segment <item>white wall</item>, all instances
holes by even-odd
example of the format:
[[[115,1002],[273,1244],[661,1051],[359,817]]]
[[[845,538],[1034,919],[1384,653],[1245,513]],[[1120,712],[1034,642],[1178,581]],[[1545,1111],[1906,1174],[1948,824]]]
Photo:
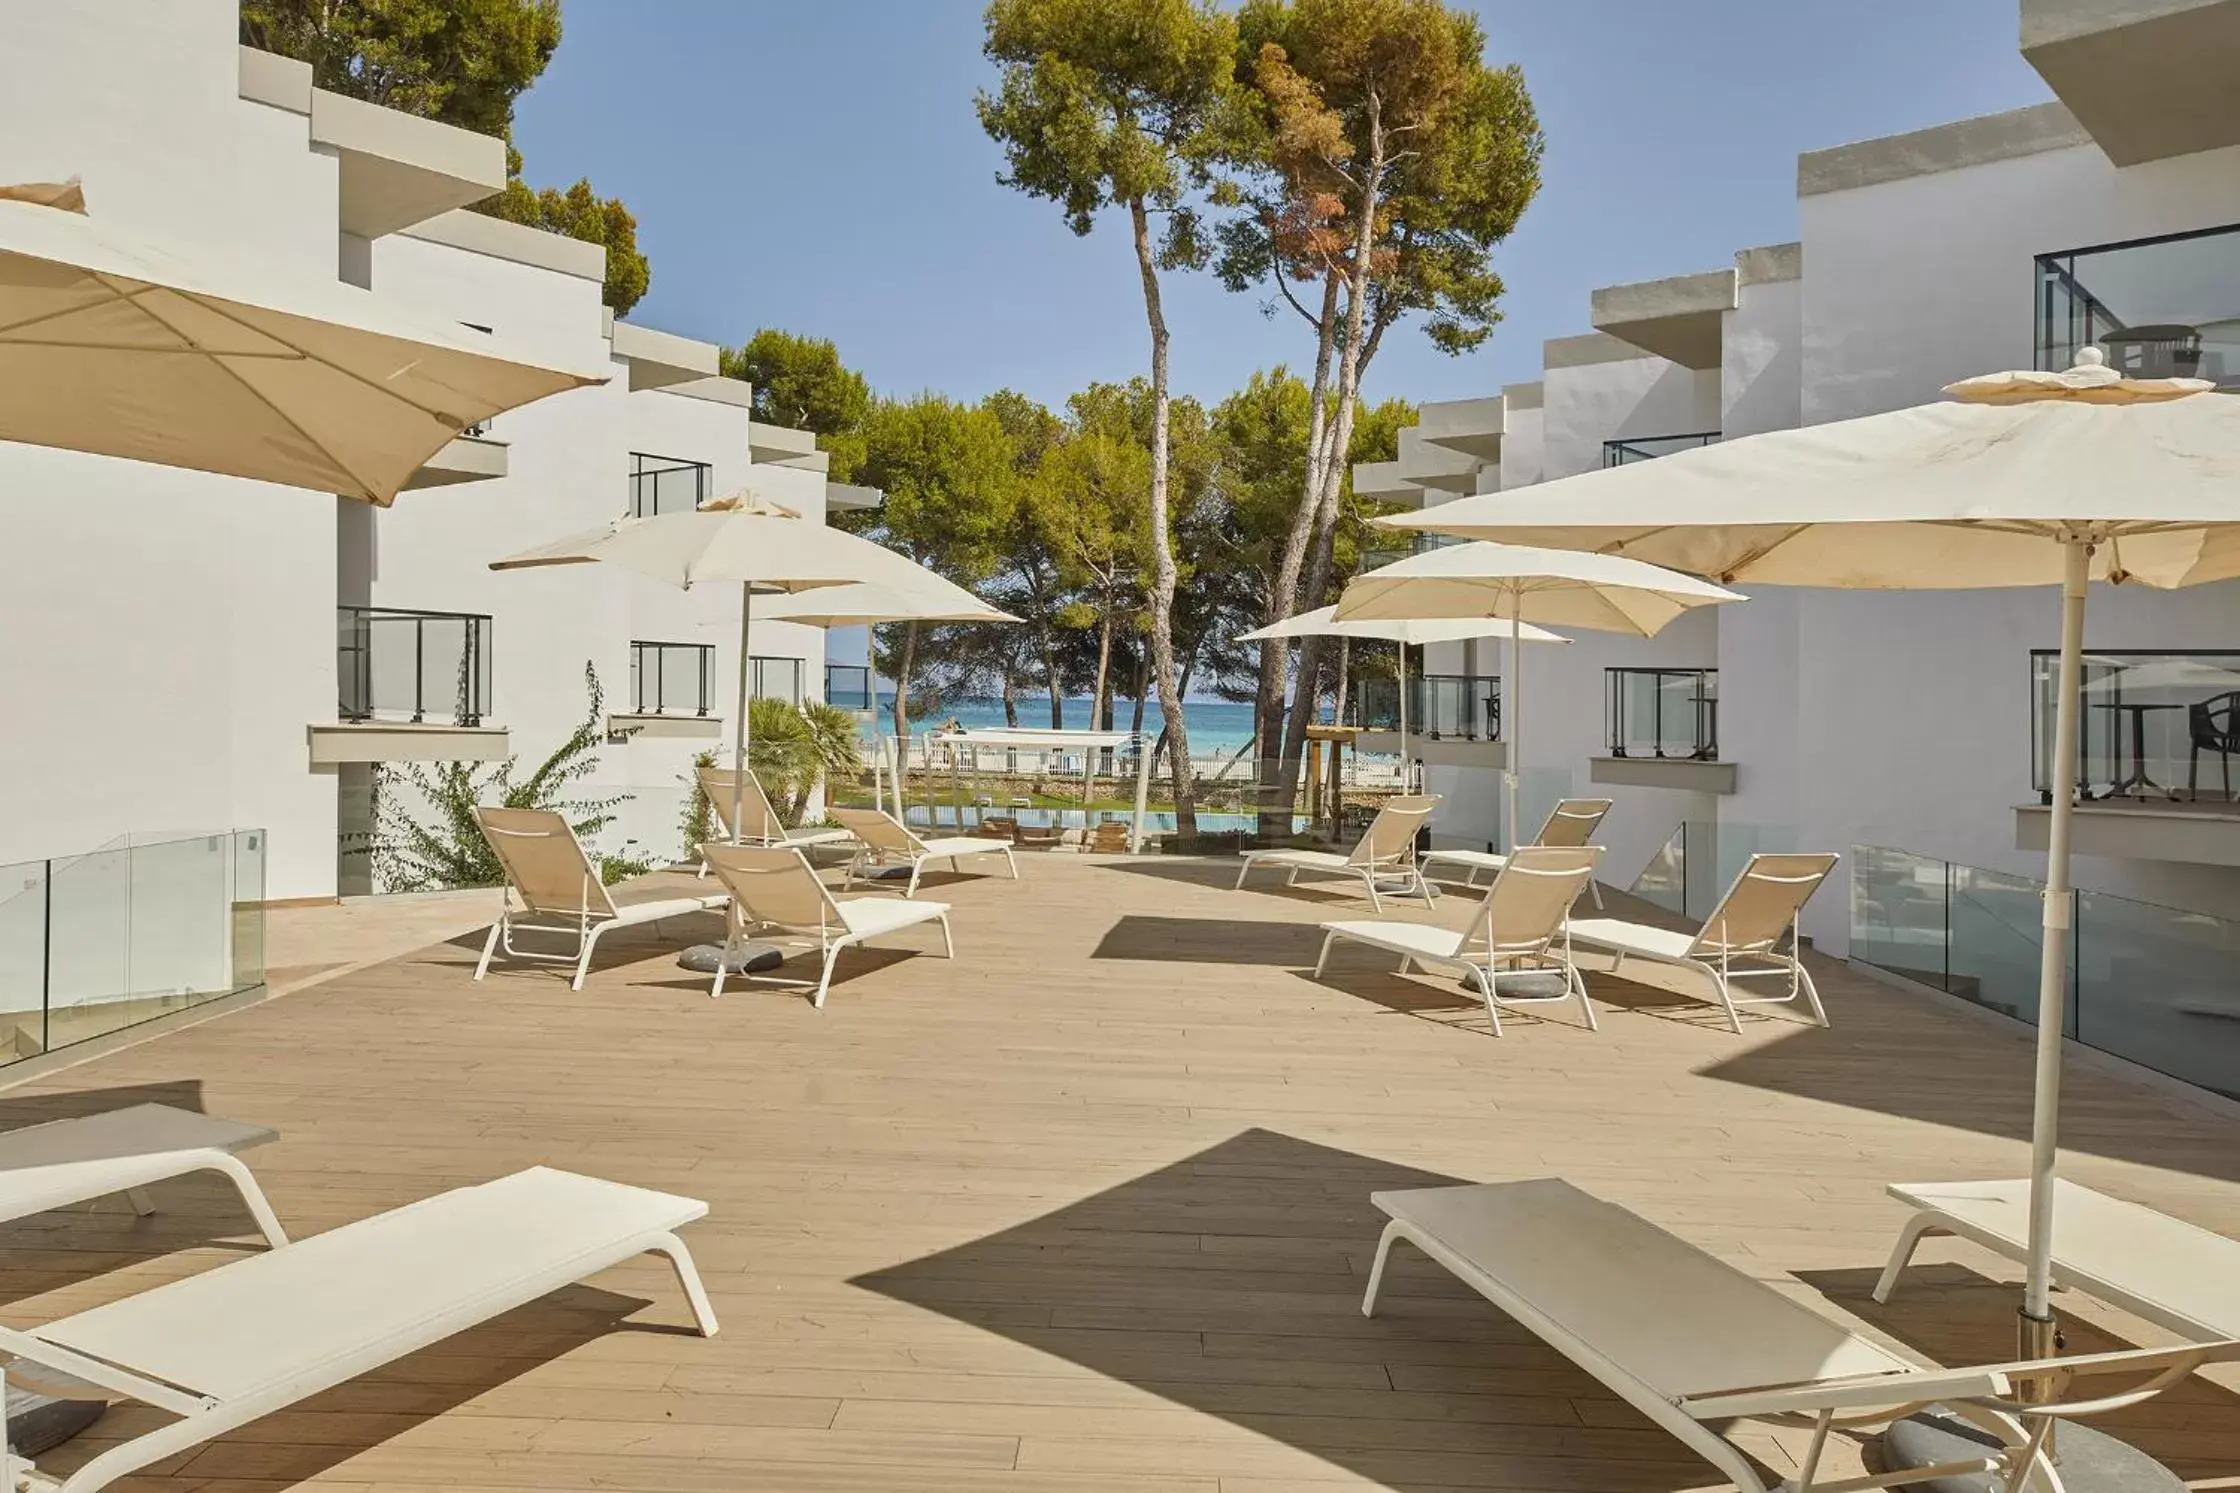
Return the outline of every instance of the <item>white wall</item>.
[[[1647,354],[1638,358],[1549,369],[1544,373],[1545,405],[1542,414],[1542,477],[1548,481],[1601,467],[1604,441],[1620,438],[1644,438],[1718,429],[1720,383],[1718,370],[1693,370]]]
[[[0,487],[10,495],[0,549],[0,589],[16,645],[0,652],[0,689],[13,725],[0,736],[0,862],[79,853],[126,834],[257,826],[271,831],[270,896],[327,895],[334,887],[335,778],[309,769],[306,726],[334,716],[333,584],[334,498],[295,490],[16,445],[0,445]],[[305,118],[240,100],[232,0],[182,0],[155,7],[124,0],[90,0],[67,7],[11,5],[0,55],[0,181],[82,177],[92,213],[169,241],[255,256],[296,277],[335,274],[336,162],[310,152]]]

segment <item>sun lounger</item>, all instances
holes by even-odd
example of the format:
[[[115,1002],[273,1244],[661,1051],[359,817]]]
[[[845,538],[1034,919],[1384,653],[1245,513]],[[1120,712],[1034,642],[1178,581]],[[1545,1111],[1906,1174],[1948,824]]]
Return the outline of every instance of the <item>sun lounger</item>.
[[[235,1153],[276,1139],[270,1129],[151,1103],[0,1132],[0,1221],[9,1221],[121,1193],[142,1217],[154,1210],[146,1187],[202,1170],[217,1173],[232,1183],[269,1243],[277,1248],[289,1241],[261,1188]]]
[[[846,843],[854,837],[842,828],[789,828],[784,825],[752,770],[747,773],[741,798],[743,834],[732,826],[730,819],[735,793],[735,772],[727,767],[701,766],[696,769],[699,785],[709,802],[722,835],[727,839],[737,835],[745,843],[808,846]]]
[[[2037,1468],[2039,1490],[2053,1488],[2043,1440],[2056,1419],[2133,1405],[2183,1378],[2203,1363],[2240,1358],[2240,1342],[2227,1341],[1947,1370],[1883,1347],[1633,1214],[1555,1178],[1528,1181],[1375,1193],[1371,1200],[1391,1218],[1380,1240],[1362,1309],[1373,1315],[1392,1244],[1405,1238],[1719,1470],[1743,1493],[1771,1493],[1762,1473],[1716,1426],[1734,1420],[1807,1417],[1814,1435],[1793,1486],[1799,1493],[1876,1488],[1933,1478],[1993,1473],[2014,1493]],[[1885,1423],[1935,1403],[1996,1434],[2004,1449],[1978,1461],[1822,1482],[1819,1467],[1828,1437],[1837,1425]],[[2073,1401],[2059,1399],[2071,1386],[2116,1375],[2140,1382]],[[2032,1381],[2046,1388],[2048,1403],[2023,1403],[2022,1385]]]
[[[823,964],[812,1003],[822,1009],[837,958],[843,949],[910,926],[936,921],[943,935],[945,957],[955,957],[946,903],[877,897],[833,898],[798,848],[711,844],[700,847],[708,866],[732,895],[731,930],[711,988],[711,998],[721,996],[732,949],[739,935],[753,928],[781,928],[816,939]]]
[[[1470,925],[1461,932],[1434,926],[1394,921],[1329,922],[1322,925],[1326,935],[1314,972],[1319,979],[1336,942],[1357,942],[1400,955],[1400,974],[1417,962],[1465,968],[1484,996],[1493,1035],[1502,1035],[1499,1008],[1578,1000],[1588,1029],[1598,1029],[1597,1018],[1563,932],[1572,906],[1593,877],[1600,847],[1521,847],[1500,872]],[[1498,987],[1502,977],[1555,970],[1561,973],[1565,987],[1559,995],[1502,995]]]
[[[1586,846],[1613,804],[1609,799],[1563,799],[1556,804],[1531,844],[1541,846]],[[1465,887],[1475,887],[1477,875],[1483,872],[1499,873],[1508,857],[1498,853],[1457,848],[1429,850],[1422,855],[1426,875],[1441,864],[1465,867]],[[1589,890],[1598,910],[1602,905],[1598,884],[1590,881]]]
[[[442,1194],[29,1330],[0,1329],[0,1351],[13,1356],[6,1374],[38,1386],[46,1372],[73,1389],[89,1383],[180,1417],[101,1453],[59,1484],[61,1493],[91,1493],[139,1469],[239,1428],[648,1251],[668,1257],[703,1335],[714,1335],[717,1323],[686,1247],[674,1231],[708,1212],[703,1202],[540,1167]],[[27,1464],[15,1458],[4,1486],[13,1488]]]
[[[1005,858],[1011,879],[1019,878],[1010,840],[985,837],[957,836],[922,839],[882,810],[835,807],[831,812],[859,843],[858,851],[848,868],[843,886],[850,886],[868,865],[907,865],[910,873],[905,897],[914,897],[925,864],[945,860],[956,870],[961,857],[1000,854]]]
[[[1838,862],[1835,854],[1755,854],[1697,933],[1692,934],[1614,919],[1577,920],[1570,926],[1573,944],[1606,951],[1613,956],[1612,973],[1621,972],[1628,959],[1685,968],[1705,974],[1735,1033],[1740,1035],[1739,1006],[1788,1003],[1803,998],[1818,1025],[1826,1028],[1829,1019],[1799,954],[1796,931],[1798,913]],[[1737,996],[1732,982],[1767,978],[1787,980],[1787,992],[1769,996]]]
[[[543,810],[480,807],[476,811],[483,833],[507,873],[500,916],[492,925],[473,979],[483,980],[495,954],[502,949],[509,958],[575,964],[571,989],[581,989],[597,941],[605,932],[723,908],[729,898],[689,872],[655,872],[609,887],[561,814]],[[515,948],[516,933],[573,937],[577,947],[565,955]]]
[[[2115,1199],[2063,1179],[2055,1179],[2053,1279],[2190,1339],[2240,1337],[2240,1243],[2144,1206]],[[1965,1238],[2019,1263],[2028,1259],[2028,1181],[2010,1180],[1891,1184],[1889,1194],[1917,1210],[1902,1231],[1873,1295],[1886,1302],[1922,1238],[1943,1235]]]
[[[1413,893],[1429,904],[1437,894],[1424,877],[1416,856],[1416,836],[1438,801],[1438,795],[1415,795],[1387,799],[1354,849],[1347,855],[1293,848],[1272,848],[1246,852],[1235,887],[1241,891],[1247,875],[1256,868],[1287,870],[1286,886],[1294,885],[1301,870],[1360,877],[1374,909],[1380,912],[1379,879],[1403,880],[1402,895]]]

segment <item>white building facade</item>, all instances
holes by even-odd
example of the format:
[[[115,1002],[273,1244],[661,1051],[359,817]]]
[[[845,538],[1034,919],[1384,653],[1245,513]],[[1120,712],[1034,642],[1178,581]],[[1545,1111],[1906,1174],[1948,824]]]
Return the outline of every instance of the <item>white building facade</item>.
[[[511,412],[447,448],[389,510],[292,489],[23,446],[0,445],[0,596],[18,644],[0,654],[12,729],[0,734],[0,864],[44,862],[127,840],[247,828],[265,831],[262,897],[278,902],[369,889],[366,857],[347,852],[366,827],[375,763],[519,759],[531,768],[586,718],[585,666],[598,674],[613,736],[583,797],[620,800],[602,850],[659,859],[677,855],[691,758],[733,731],[739,597],[735,590],[681,592],[600,566],[493,574],[490,560],[637,511],[666,510],[749,486],[821,523],[830,502],[863,504],[868,495],[828,485],[812,437],[753,423],[746,385],[717,376],[717,346],[615,321],[601,303],[601,248],[463,211],[504,184],[504,143],[315,90],[307,66],[238,46],[234,0],[93,0],[65,7],[7,5],[9,46],[0,52],[0,182],[82,178],[90,212],[154,238],[298,276],[336,276],[567,366],[612,368],[610,381]],[[756,629],[758,689],[799,700],[825,694],[822,632],[775,622]]]
[[[1373,495],[1428,506],[1462,491],[1501,491],[1721,439],[1887,411],[1935,399],[1947,382],[1996,369],[2067,366],[2088,341],[2134,372],[2199,374],[2240,390],[2240,102],[2219,85],[2213,105],[2140,67],[2230,65],[2240,6],[2166,1],[2118,8],[2023,0],[2023,45],[2061,101],[1804,155],[1798,165],[1798,243],[1742,249],[1730,267],[1594,292],[1587,333],[1546,343],[1542,380],[1423,413],[1428,444],[1477,453],[1468,476],[1407,460],[1358,469],[1356,486]],[[2042,874],[2044,823],[2032,739],[2051,700],[2035,682],[2033,653],[2058,644],[2057,597],[2049,590],[1876,593],[1759,588],[1747,603],[1684,618],[1653,641],[1580,634],[1570,647],[1526,649],[1521,825],[1528,835],[1559,793],[1611,796],[1605,880],[1655,889],[1672,874],[1682,825],[1697,861],[1715,843],[1718,885],[1752,848],[1842,851],[1847,869],[1808,909],[1804,930],[1830,953],[1879,939],[1890,866],[1945,865],[1947,943],[1964,943],[1961,917],[1981,915],[2017,975],[2034,971],[2035,903],[2020,879]],[[2198,740],[2195,706],[2240,698],[2240,585],[2178,591],[2096,588],[2085,640],[2102,682],[2087,711],[2086,774],[2097,796],[2078,815],[2076,881],[2134,923],[2154,918],[2223,947],[2240,915],[2240,815],[2222,787],[2233,738]],[[1501,743],[1431,743],[1419,756],[1441,805],[1440,839],[1478,845],[1497,839]],[[1486,644],[1430,650],[1424,669],[1490,693],[1499,652]],[[2147,705],[2144,767],[2156,788],[2118,787],[2138,769],[2125,698]],[[2175,945],[2130,961],[2133,980],[2193,957]],[[2224,1036],[2175,1023],[2155,1040],[2188,1047]],[[1969,989],[1989,990],[2006,972],[1971,967]],[[1662,698],[1663,756],[1645,717]],[[1607,671],[1706,670],[1699,678]],[[1908,897],[1935,878],[1906,871]]]

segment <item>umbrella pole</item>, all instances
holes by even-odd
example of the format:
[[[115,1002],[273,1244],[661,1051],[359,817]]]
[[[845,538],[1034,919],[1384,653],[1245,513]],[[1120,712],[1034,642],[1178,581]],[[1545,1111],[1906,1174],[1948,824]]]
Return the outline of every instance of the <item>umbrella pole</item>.
[[[1521,743],[1521,689],[1520,644],[1521,590],[1512,588],[1507,671],[1503,691],[1508,703],[1507,718],[1502,725],[1505,765],[1504,775],[1505,797],[1502,841],[1504,853],[1513,853],[1518,844],[1516,819]]]
[[[2055,1350],[2055,1325],[2049,1298],[2068,949],[2073,912],[2070,878],[2070,841],[2077,769],[2077,712],[2088,569],[2094,546],[2073,538],[2066,543],[2060,654],[2055,715],[2046,887],[2044,895],[2034,1095],[2028,1261],[2019,1332],[2020,1356],[2026,1359],[2049,1358]]]
[[[733,829],[733,843],[743,843],[743,816],[744,784],[749,753],[750,717],[751,619],[752,582],[742,582],[742,604],[738,667],[737,728],[735,733],[734,782],[731,822]]]
[[[1406,794],[1412,792],[1414,788],[1408,753],[1409,719],[1408,705],[1406,641],[1401,640],[1396,643],[1398,651],[1399,725],[1399,741],[1401,760],[1401,793]]]

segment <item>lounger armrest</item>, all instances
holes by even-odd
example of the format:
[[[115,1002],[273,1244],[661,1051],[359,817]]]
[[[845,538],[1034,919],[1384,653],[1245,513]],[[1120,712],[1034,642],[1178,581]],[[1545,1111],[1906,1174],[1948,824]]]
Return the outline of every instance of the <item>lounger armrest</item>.
[[[1928,1369],[1915,1372],[1866,1375],[1742,1389],[1690,1397],[1678,1402],[1678,1407],[1695,1420],[1719,1420],[1756,1418],[1835,1411],[1893,1408],[1950,1399],[2006,1398],[2014,1389],[2007,1375],[1996,1367],[1954,1370]]]

